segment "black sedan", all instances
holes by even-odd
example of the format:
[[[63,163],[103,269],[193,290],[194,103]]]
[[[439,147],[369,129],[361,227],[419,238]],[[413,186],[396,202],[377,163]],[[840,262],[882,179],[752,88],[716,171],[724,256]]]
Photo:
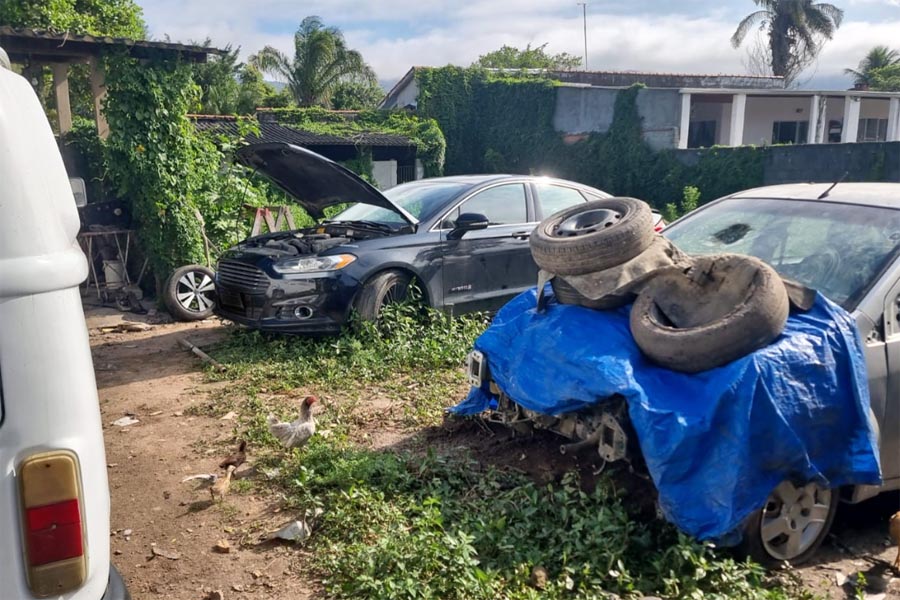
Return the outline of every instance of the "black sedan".
[[[364,318],[375,319],[383,305],[405,298],[410,283],[418,281],[426,304],[455,314],[496,309],[517,294],[536,284],[537,269],[529,251],[528,236],[541,219],[566,207],[592,199],[608,197],[604,192],[576,183],[541,177],[502,175],[457,176],[422,180],[399,185],[382,193],[345,168],[309,150],[287,144],[269,143],[246,146],[238,154],[239,160],[274,182],[319,222],[312,228],[267,234],[251,238],[228,250],[220,259],[216,277],[217,315],[252,328],[293,333],[338,333],[354,309]],[[350,202],[350,207],[325,221],[324,208]]]

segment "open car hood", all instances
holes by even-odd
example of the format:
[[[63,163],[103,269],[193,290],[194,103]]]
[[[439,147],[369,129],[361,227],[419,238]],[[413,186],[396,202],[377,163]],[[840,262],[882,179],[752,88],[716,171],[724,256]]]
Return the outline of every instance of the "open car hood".
[[[334,205],[360,202],[388,209],[398,214],[411,225],[416,225],[418,220],[350,170],[331,160],[307,149],[291,144],[274,142],[247,145],[237,152],[238,161],[262,174],[286,192],[315,219],[324,219],[324,209]]]

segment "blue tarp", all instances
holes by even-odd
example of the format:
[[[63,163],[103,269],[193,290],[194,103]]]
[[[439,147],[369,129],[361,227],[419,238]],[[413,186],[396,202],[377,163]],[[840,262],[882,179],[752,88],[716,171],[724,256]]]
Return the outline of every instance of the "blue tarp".
[[[783,479],[803,483],[814,480],[824,486],[881,483],[876,441],[869,419],[868,385],[861,344],[853,319],[846,311],[819,295],[813,308],[805,313],[792,313],[783,334],[771,345],[728,365],[698,374],[677,373],[651,364],[641,353],[629,332],[629,307],[612,311],[601,311],[550,302],[545,312],[537,313],[535,289],[517,296],[500,311],[491,325],[477,340],[474,347],[485,354],[493,380],[508,396],[526,408],[546,414],[556,415],[578,410],[618,394],[625,398],[644,458],[659,494],[660,507],[668,520],[687,533],[701,539],[722,539],[760,506]],[[484,389],[473,388],[468,397],[452,410],[459,414],[476,414],[495,406],[496,400]]]

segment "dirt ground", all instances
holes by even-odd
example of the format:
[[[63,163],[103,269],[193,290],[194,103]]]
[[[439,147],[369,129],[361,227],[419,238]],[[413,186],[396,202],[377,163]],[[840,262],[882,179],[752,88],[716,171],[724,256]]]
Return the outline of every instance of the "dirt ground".
[[[292,600],[323,597],[318,581],[303,569],[303,551],[293,546],[259,540],[261,535],[292,519],[282,508],[282,498],[250,493],[233,493],[222,504],[212,503],[207,489],[195,489],[195,482],[182,483],[188,475],[218,472],[217,464],[233,450],[235,421],[205,414],[199,408],[226,383],[206,383],[198,359],[177,345],[179,335],[202,347],[227,334],[217,319],[195,324],[159,323],[155,316],[142,317],[93,306],[87,312],[104,425],[112,502],[111,545],[114,563],[123,574],[134,599],[203,600],[211,591],[220,591],[223,598]],[[867,598],[900,598],[900,581],[887,568],[898,550],[888,545],[887,518],[900,507],[900,499],[895,493],[857,506],[841,506],[832,535],[813,564],[797,571],[809,588],[829,598],[854,598],[849,582],[862,570],[869,583]],[[364,442],[376,446],[429,445],[448,448],[468,445],[478,457],[506,456],[508,465],[526,465],[531,473],[551,480],[576,459],[560,456],[553,441],[510,439],[504,434],[482,430],[414,432],[390,428],[367,432]],[[125,322],[154,322],[147,332],[113,332],[104,329]],[[374,394],[372,410],[390,410],[390,400]],[[139,421],[125,428],[112,423],[128,415]],[[213,550],[217,543],[227,541],[231,551],[224,553]]]

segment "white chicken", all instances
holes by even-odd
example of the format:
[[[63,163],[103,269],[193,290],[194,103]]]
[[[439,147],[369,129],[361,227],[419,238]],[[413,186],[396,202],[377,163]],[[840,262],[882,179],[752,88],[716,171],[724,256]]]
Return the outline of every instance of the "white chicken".
[[[307,396],[301,404],[299,417],[292,422],[281,422],[273,415],[268,415],[267,420],[269,432],[288,448],[299,448],[304,446],[315,433],[316,429],[316,422],[311,413],[311,406],[318,401],[315,396]]]

